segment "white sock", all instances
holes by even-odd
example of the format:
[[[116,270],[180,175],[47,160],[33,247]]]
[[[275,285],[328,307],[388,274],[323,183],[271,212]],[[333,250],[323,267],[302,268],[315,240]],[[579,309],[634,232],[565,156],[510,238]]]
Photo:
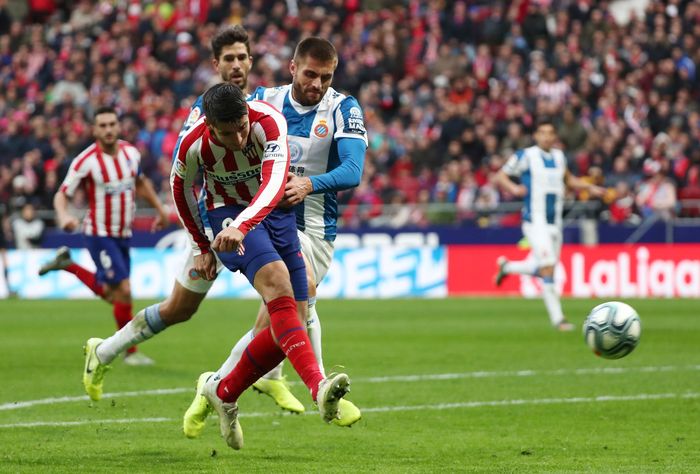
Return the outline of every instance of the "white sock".
[[[542,288],[542,293],[546,308],[551,322],[553,326],[556,326],[564,320],[560,299],[553,281],[543,281]]]
[[[534,275],[538,268],[535,260],[529,258],[519,261],[508,261],[504,264],[503,269],[507,274],[515,273],[529,275]]]
[[[315,306],[316,298],[309,298],[309,318],[307,322],[307,332],[321,373],[325,376],[325,369],[323,365],[322,346],[322,333],[319,316],[318,315]]]
[[[114,360],[117,356],[129,348],[151,338],[156,334],[162,331],[166,327],[159,314],[159,304],[155,304],[140,311],[134,316],[130,322],[99,344],[96,350],[96,354],[101,363],[107,364]]]
[[[283,374],[282,374],[284,362],[280,362],[277,366],[264,375],[262,378],[273,380],[278,380],[282,378]]]
[[[234,346],[228,357],[217,372],[217,376],[223,378],[229,374],[235,367],[240,360],[249,343],[255,338],[254,329],[251,329],[243,336],[239,340]],[[283,377],[282,376],[283,361],[278,365],[262,377],[264,378],[277,380]]]
[[[231,350],[230,354],[226,360],[218,370],[217,375],[221,378],[223,378],[229,374],[233,369],[241,358],[247,346],[254,339],[254,329],[251,329],[241,337]]]

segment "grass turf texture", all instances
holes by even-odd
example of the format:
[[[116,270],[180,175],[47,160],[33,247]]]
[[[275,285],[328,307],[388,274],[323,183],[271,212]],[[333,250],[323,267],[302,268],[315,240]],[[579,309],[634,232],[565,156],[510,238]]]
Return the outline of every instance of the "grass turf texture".
[[[428,472],[696,472],[700,461],[700,399],[692,395],[700,392],[700,324],[697,300],[629,300],[641,315],[643,326],[641,344],[630,356],[615,362],[596,358],[584,344],[580,329],[563,334],[550,329],[541,301],[514,299],[450,299],[442,300],[325,301],[318,303],[323,325],[326,369],[341,363],[354,381],[349,398],[365,410],[363,419],[351,430],[323,424],[318,416],[283,416],[269,398],[248,392],[239,400],[246,445],[240,453],[230,450],[219,436],[217,419],[212,416],[201,438],[189,441],[181,433],[181,417],[191,398],[195,379],[202,370],[218,368],[237,338],[252,325],[257,301],[207,300],[193,321],[171,328],[140,348],[158,362],[154,367],[127,367],[118,359],[105,381],[105,398],[96,404],[83,400],[7,408],[13,402],[81,395],[82,345],[89,336],[107,337],[114,330],[109,307],[98,301],[0,301],[0,472],[8,472]],[[566,300],[563,305],[569,318],[579,326],[596,301]],[[288,363],[284,366],[298,398],[312,411],[311,399]],[[124,396],[124,392],[179,388],[173,394]],[[74,425],[18,427],[10,425],[37,422],[80,422]],[[401,381],[390,377],[437,374],[457,375]],[[619,396],[633,399],[594,401],[597,396]],[[640,395],[674,394],[662,399],[639,399]],[[623,369],[617,374],[603,369]]]

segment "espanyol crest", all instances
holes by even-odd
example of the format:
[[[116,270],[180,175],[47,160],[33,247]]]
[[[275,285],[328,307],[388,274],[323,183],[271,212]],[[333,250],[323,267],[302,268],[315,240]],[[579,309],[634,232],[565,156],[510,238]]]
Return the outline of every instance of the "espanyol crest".
[[[315,126],[314,130],[314,134],[319,138],[324,138],[328,135],[329,131],[329,128],[325,120],[320,120],[318,124]]]

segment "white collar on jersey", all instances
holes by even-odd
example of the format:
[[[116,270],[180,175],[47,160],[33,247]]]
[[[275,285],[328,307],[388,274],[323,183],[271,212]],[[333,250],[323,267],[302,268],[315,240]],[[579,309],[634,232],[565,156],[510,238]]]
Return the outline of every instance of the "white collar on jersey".
[[[536,145],[535,147],[539,150],[540,153],[546,157],[553,157],[555,148],[550,148],[550,150],[549,151],[545,151],[545,150]]]

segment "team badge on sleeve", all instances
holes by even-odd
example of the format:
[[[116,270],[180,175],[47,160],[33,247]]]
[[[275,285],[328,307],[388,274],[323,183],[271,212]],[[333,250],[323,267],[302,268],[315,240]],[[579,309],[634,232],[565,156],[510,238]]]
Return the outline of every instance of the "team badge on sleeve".
[[[175,174],[184,179],[186,175],[187,171],[187,167],[186,164],[178,159],[174,163],[174,170]]]
[[[364,124],[363,115],[361,109],[358,107],[354,106],[350,108],[348,116],[346,119],[346,132],[359,134],[364,135],[366,132]]]
[[[189,128],[199,119],[201,115],[201,111],[199,107],[194,107],[190,113],[185,124],[185,128]]]

